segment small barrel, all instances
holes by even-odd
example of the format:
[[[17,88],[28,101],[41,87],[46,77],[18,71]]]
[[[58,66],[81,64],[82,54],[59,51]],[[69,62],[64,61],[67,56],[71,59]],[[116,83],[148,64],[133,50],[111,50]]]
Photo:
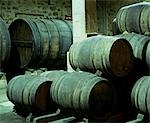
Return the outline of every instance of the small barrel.
[[[132,4],[121,8],[118,12],[116,18],[117,25],[121,33],[122,32],[126,31],[130,32],[134,32],[138,33],[143,34],[149,33],[150,34],[149,28],[148,24],[149,26],[149,20],[150,14],[149,16],[150,10],[150,3],[148,2],[139,2],[141,3]]]
[[[134,106],[139,110],[145,113],[149,113],[150,115],[150,104],[149,106],[150,102],[150,95],[149,97],[150,93],[150,76],[144,76],[138,80],[135,84],[132,90],[131,97],[131,101],[133,106]]]
[[[26,112],[42,113],[45,112],[50,112],[56,110],[56,108],[53,102],[50,98],[50,93],[49,95],[50,90],[51,82],[50,80],[44,77],[35,75],[19,75],[10,80],[10,81],[8,84],[7,91],[7,95],[10,101],[11,101],[18,107],[16,108],[20,108],[25,109],[21,112],[25,111]]]
[[[102,78],[90,73],[84,72],[71,72],[73,73],[66,74],[58,79],[56,82],[53,82],[50,91],[51,95],[53,100],[57,103],[64,108],[69,109],[70,109],[70,111],[77,115],[88,117],[102,117],[111,112],[115,104],[115,99],[116,97],[114,89],[112,85],[106,79]]]
[[[9,32],[6,24],[2,19],[1,17],[0,19],[0,69],[3,70],[3,69],[7,64],[10,54],[11,46],[11,42]]]
[[[36,67],[48,67],[52,66],[53,68],[54,64],[57,67],[62,66],[66,66],[66,58],[67,52],[69,49],[72,43],[72,31],[71,22],[66,21],[62,20],[52,19],[51,20],[45,19],[38,19],[20,18],[22,19],[17,19],[10,24],[9,29],[12,42],[13,49],[19,54],[19,58],[18,59],[20,62],[20,68],[22,68],[26,67],[26,66],[35,68]],[[14,56],[15,58],[15,53]]]
[[[103,73],[111,76],[115,76],[120,77],[125,76],[129,73],[132,68],[133,64],[133,53],[132,48],[128,41],[124,40],[126,39],[110,36],[106,36],[98,35],[99,36],[94,36],[86,39],[78,43],[73,44],[70,49],[69,52],[69,58],[71,66],[76,70],[78,67],[80,70],[87,71],[94,71],[99,70],[103,72]]]
[[[119,37],[124,38],[131,44],[133,51],[134,57],[146,63],[146,52],[147,46],[150,40],[150,37],[139,34],[133,33],[128,33],[126,34],[121,34],[116,36]]]

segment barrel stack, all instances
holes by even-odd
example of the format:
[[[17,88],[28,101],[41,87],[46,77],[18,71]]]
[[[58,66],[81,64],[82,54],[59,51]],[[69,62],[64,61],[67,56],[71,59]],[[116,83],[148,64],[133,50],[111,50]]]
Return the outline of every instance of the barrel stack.
[[[131,72],[133,65],[134,57],[132,47],[130,43],[126,39],[121,37],[107,36],[103,35],[93,36],[86,39],[78,43],[73,43],[70,49],[71,41],[70,43],[71,35],[70,37],[71,31],[70,30],[72,29],[66,21],[58,20],[47,20],[25,19],[17,19],[10,25],[9,29],[12,42],[12,51],[15,51],[18,56],[19,68],[29,67],[33,67],[50,66],[59,62],[62,63],[61,59],[64,58],[66,52],[69,48],[69,53],[69,58],[71,65],[75,71],[80,70],[84,72],[76,72],[70,73],[62,71],[50,71],[40,74],[45,77],[52,83],[48,85],[44,84],[46,81],[43,77],[43,89],[46,85],[49,89],[49,93],[45,88],[45,92],[41,91],[41,93],[35,83],[40,83],[40,78],[35,77],[34,81],[34,76],[30,76],[24,77],[27,75],[18,76],[18,79],[14,78],[9,81],[7,90],[9,99],[15,104],[17,112],[20,107],[28,113],[32,112],[33,113],[37,112],[41,113],[53,111],[53,108],[46,108],[50,104],[45,102],[51,102],[56,108],[60,108],[63,110],[69,110],[71,114],[72,114],[78,117],[84,117],[106,121],[114,112],[116,105],[120,99],[118,97],[117,93],[121,93],[125,90],[123,88],[121,92],[115,90],[120,87],[117,84],[118,82],[113,81],[109,78],[122,78],[127,76]],[[41,95],[45,101],[40,101],[45,107],[37,107],[40,105],[35,101],[37,97],[34,98],[37,95]],[[13,93],[20,90],[22,94],[17,97],[13,97]],[[106,78],[99,76],[96,74],[99,70]],[[34,90],[33,97],[32,99],[31,94]],[[36,86],[36,90],[31,89]],[[49,95],[49,99],[46,99],[47,95]],[[23,82],[24,78],[28,79]],[[24,82],[20,86],[19,83]],[[27,90],[30,90],[28,95]],[[42,95],[42,94],[46,95],[46,97]],[[14,32],[14,27],[16,29]],[[23,94],[23,98],[21,97]]]
[[[69,60],[71,65],[75,72],[70,72],[57,70],[44,72],[40,75],[20,75],[12,78],[8,84],[7,93],[9,100],[15,104],[17,110],[22,109],[27,113],[49,113],[54,112],[58,108],[69,111],[68,114],[81,118],[85,117],[93,121],[96,119],[98,121],[109,121],[124,122],[127,120],[131,120],[137,112],[143,113],[149,115],[150,111],[149,106],[149,76],[150,62],[149,58],[150,36],[150,23],[149,19],[150,15],[150,2],[142,2],[123,7],[119,10],[113,23],[115,28],[117,29],[114,36],[99,35],[90,37],[77,43],[72,43],[72,30],[71,23],[67,21],[54,19],[46,20],[48,19],[31,19],[27,18],[17,19],[11,24],[9,28],[11,40],[11,51],[9,61],[13,63],[13,59],[15,54],[18,67],[21,69],[26,67],[33,68],[48,67],[50,68],[56,66],[60,69],[64,67],[66,63],[66,54],[69,49]],[[123,114],[123,117],[119,120],[115,120],[112,118],[114,114]],[[134,111],[133,107],[136,107],[136,112],[131,112]],[[148,121],[150,120],[144,119]]]
[[[129,85],[131,86],[130,92],[131,96],[130,95],[132,106],[131,108],[135,107],[137,112],[138,113],[142,113],[146,116],[149,116],[149,108],[148,104],[149,98],[149,79],[150,71],[149,73],[150,67],[150,62],[149,58],[150,46],[150,20],[150,3],[148,2],[142,2],[138,3],[130,5],[120,8],[120,9],[117,14],[113,24],[114,30],[115,30],[114,33],[119,35],[116,36],[122,37],[128,40],[130,43],[132,47],[134,56],[136,60],[140,61],[135,63],[137,64],[134,66],[134,70],[132,74],[131,79],[134,75],[134,81],[133,85]],[[149,122],[149,118],[148,118],[144,120],[146,121],[144,122]],[[143,72],[143,68],[147,70]],[[125,34],[120,34],[122,33],[124,33]]]
[[[82,41],[78,43],[73,44],[70,48],[69,53],[69,57],[70,63],[74,70],[78,70],[85,71],[97,74],[97,75],[108,79],[113,85],[117,94],[116,103],[115,109],[114,109],[112,114],[124,113],[128,106],[128,97],[127,93],[128,85],[129,82],[125,81],[125,78],[129,76],[133,68],[134,64],[134,59],[133,50],[131,44],[123,37],[107,36],[101,35],[97,35],[99,36],[93,36]],[[120,119],[126,119],[125,115]]]

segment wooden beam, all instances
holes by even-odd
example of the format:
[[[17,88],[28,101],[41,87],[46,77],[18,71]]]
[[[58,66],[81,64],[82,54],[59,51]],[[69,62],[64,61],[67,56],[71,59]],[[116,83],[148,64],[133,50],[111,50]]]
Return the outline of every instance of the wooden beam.
[[[97,17],[97,11],[96,4],[96,0],[86,0],[86,32],[89,33],[94,32],[98,32]]]

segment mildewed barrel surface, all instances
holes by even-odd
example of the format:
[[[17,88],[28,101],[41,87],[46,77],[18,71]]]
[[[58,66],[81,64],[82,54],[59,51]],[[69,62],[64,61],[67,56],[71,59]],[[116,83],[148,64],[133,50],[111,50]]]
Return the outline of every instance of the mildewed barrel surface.
[[[78,68],[84,71],[94,71],[99,70],[108,75],[115,76],[124,76],[128,74],[132,68],[133,62],[133,53],[131,45],[130,46],[129,42],[122,38],[114,37],[110,36],[106,36],[98,35],[99,36],[94,36],[86,39],[78,43],[74,43],[71,47],[69,51],[69,58],[71,66],[76,70]]]

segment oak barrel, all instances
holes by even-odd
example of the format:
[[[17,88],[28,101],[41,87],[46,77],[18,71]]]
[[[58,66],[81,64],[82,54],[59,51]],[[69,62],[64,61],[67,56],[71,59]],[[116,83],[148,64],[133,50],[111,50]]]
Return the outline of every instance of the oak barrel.
[[[115,76],[120,77],[124,76],[128,74],[132,68],[133,62],[133,53],[132,48],[128,41],[124,40],[126,39],[111,36],[107,36],[99,35],[98,36],[94,36],[86,39],[78,43],[74,43],[71,47],[69,51],[69,58],[71,66],[76,70],[78,67],[80,70],[93,72],[99,70],[103,72],[103,73],[111,76]]]
[[[64,108],[69,109],[74,113],[77,115],[88,117],[101,117],[111,112],[114,107],[115,103],[115,100],[116,96],[115,91],[111,83],[107,82],[109,81],[105,79],[97,76],[93,74],[85,72],[73,72],[64,75],[61,77],[55,82],[53,82],[50,91],[51,95],[53,100],[58,104]]]
[[[8,84],[7,91],[7,95],[10,101],[11,101],[18,107],[16,108],[24,109],[23,112],[34,112],[38,113],[52,111],[56,110],[56,108],[53,102],[50,98],[50,93],[49,95],[50,90],[51,82],[50,80],[44,77],[35,75],[20,75],[11,79],[9,83]]]
[[[120,9],[117,14],[116,18],[116,22],[118,27],[121,33],[122,32],[126,31],[130,32],[134,32],[142,34],[150,34],[149,25],[150,25],[149,20],[150,16],[149,12],[150,14],[150,3],[148,2],[141,2],[139,3],[133,4],[120,8]]]
[[[72,43],[72,26],[71,22],[55,19],[37,19],[21,18],[15,20],[10,24],[9,29],[13,47],[17,52],[19,54],[20,68],[23,68],[27,66],[30,67],[44,67],[57,65],[62,66],[66,66],[66,55],[69,48]]]

